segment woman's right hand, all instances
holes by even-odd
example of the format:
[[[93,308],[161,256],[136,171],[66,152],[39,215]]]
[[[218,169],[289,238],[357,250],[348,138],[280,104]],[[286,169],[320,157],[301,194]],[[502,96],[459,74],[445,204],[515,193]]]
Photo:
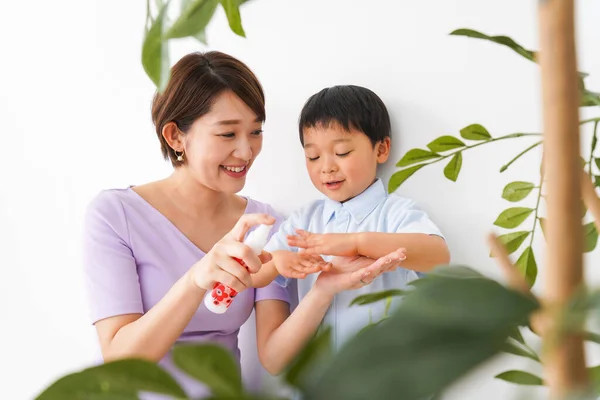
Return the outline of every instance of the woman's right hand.
[[[252,285],[250,274],[258,272],[262,265],[261,258],[268,258],[269,254],[264,254],[259,257],[247,246],[242,243],[243,239],[250,228],[258,224],[272,225],[275,221],[274,217],[267,214],[245,214],[238,221],[232,230],[216,243],[211,250],[188,271],[188,276],[195,285],[199,288],[210,291],[217,281],[226,285],[240,293]],[[249,271],[237,262],[233,257],[240,259],[248,266]]]

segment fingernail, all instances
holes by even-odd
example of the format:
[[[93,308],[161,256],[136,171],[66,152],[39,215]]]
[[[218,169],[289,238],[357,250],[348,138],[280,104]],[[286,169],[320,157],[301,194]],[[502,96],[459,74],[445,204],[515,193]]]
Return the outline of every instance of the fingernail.
[[[370,273],[372,272],[368,271],[363,274],[363,278],[367,277],[368,276],[372,274]]]
[[[402,261],[406,260],[406,256],[403,256],[398,260]]]

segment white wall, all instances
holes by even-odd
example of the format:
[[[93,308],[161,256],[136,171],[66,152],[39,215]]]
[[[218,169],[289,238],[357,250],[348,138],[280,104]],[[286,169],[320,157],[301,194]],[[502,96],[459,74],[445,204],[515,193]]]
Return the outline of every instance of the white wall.
[[[29,399],[57,377],[86,365],[95,355],[95,335],[88,323],[79,263],[81,218],[88,201],[101,189],[141,183],[163,177],[171,170],[162,160],[148,113],[153,89],[139,62],[145,12],[145,1],[99,0],[95,2],[72,1],[2,1],[2,38],[0,109],[2,139],[0,163],[0,355],[3,372],[0,387],[0,398]],[[225,51],[247,62],[262,80],[268,99],[264,149],[251,174],[245,193],[287,212],[317,196],[303,168],[303,155],[297,139],[296,121],[302,104],[309,95],[328,85],[354,83],[372,88],[385,100],[392,115],[395,135],[392,163],[382,171],[386,181],[394,170],[393,164],[408,148],[421,147],[441,134],[455,134],[468,123],[483,123],[494,135],[541,131],[538,68],[504,48],[474,40],[447,36],[454,28],[469,27],[493,34],[507,34],[531,49],[538,48],[535,1],[427,0],[416,1],[254,0],[243,7],[242,14],[248,40],[231,34],[220,9],[208,31],[210,48]],[[487,146],[467,152],[457,184],[443,179],[442,165],[423,169],[399,191],[421,202],[448,237],[454,262],[471,265],[494,277],[499,275],[483,241],[498,213],[509,205],[499,197],[504,184],[513,180],[537,180],[539,153],[532,153],[501,175],[498,168],[533,141],[523,140]],[[514,386],[492,379],[496,372],[529,364],[502,356],[449,390],[447,399],[509,399],[517,395]],[[598,50],[600,3],[593,0],[580,0],[577,13],[580,69],[592,74],[587,83],[600,91],[600,54]],[[185,39],[172,45],[173,60],[201,46]],[[593,283],[600,284],[600,270],[588,266],[587,275]],[[594,361],[598,361],[599,349],[590,347]],[[598,253],[586,259],[599,263]]]

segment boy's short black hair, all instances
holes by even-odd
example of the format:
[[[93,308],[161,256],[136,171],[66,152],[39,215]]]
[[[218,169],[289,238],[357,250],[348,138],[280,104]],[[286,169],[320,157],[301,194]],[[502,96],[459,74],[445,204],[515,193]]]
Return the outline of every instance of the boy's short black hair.
[[[304,105],[299,120],[299,130],[300,142],[304,145],[303,129],[318,126],[328,127],[333,123],[339,123],[345,130],[356,129],[368,136],[373,145],[390,136],[391,126],[389,115],[384,103],[373,91],[363,87],[352,85],[341,85],[326,88],[311,96]]]

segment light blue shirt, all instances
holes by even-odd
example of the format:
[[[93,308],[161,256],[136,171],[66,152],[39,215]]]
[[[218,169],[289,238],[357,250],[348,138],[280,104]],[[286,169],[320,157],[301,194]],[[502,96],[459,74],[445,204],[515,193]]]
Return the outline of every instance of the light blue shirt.
[[[368,232],[403,233],[418,233],[443,236],[440,231],[424,211],[419,208],[414,201],[395,194],[388,194],[381,180],[377,179],[373,184],[357,197],[343,203],[336,202],[328,198],[316,201],[303,208],[292,213],[265,247],[266,251],[287,250],[297,252],[298,248],[288,246],[287,235],[296,234],[294,230],[298,228],[314,233],[345,233]],[[325,316],[323,323],[332,326],[332,331],[335,349],[339,349],[341,345],[370,323],[379,321],[385,314],[386,302],[382,301],[370,305],[349,307],[350,302],[359,295],[391,289],[402,289],[411,281],[418,278],[419,274],[411,270],[399,268],[394,271],[380,275],[372,283],[357,290],[346,291],[336,295],[332,304]],[[313,274],[306,278],[298,281],[298,295],[300,300],[306,295],[319,275]],[[280,276],[276,281],[283,286],[287,286],[288,280]],[[393,298],[392,307],[399,299]],[[324,260],[331,260],[328,255]],[[409,249],[406,257],[410,257]]]

